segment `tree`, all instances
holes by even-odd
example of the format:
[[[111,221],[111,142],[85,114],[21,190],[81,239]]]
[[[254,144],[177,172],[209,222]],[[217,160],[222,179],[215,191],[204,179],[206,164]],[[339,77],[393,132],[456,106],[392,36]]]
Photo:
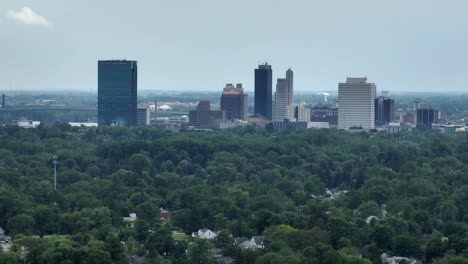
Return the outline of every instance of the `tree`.
[[[1,254],[0,252],[0,264],[20,264],[24,262],[21,260],[20,256],[14,253],[5,253]]]
[[[147,201],[135,207],[135,211],[138,218],[148,222],[148,223],[152,224],[156,223],[159,219],[160,211],[159,207],[152,201]]]
[[[234,240],[231,234],[228,230],[221,230],[215,239],[215,246],[223,249],[228,247],[234,245]]]
[[[56,233],[57,229],[58,211],[56,208],[49,206],[41,205],[39,206],[33,210],[33,216],[36,226],[36,230],[38,231],[41,238],[46,234]]]
[[[9,234],[13,236],[17,234],[32,235],[35,229],[35,223],[34,218],[29,215],[25,214],[18,214],[8,220],[7,229],[9,230]]]
[[[419,241],[414,237],[405,235],[401,235],[396,237],[394,248],[394,251],[396,255],[407,257],[419,257],[421,253],[421,245]]]
[[[147,171],[151,166],[151,161],[146,155],[142,154],[135,154],[130,157],[129,162],[130,166],[138,173],[140,174],[144,171]]]
[[[214,263],[214,261],[210,255],[208,251],[209,247],[209,243],[207,240],[203,239],[197,239],[193,244],[189,245],[188,250],[188,254],[190,262],[190,263],[197,264],[207,264]]]
[[[150,255],[155,256],[159,253],[162,256],[166,256],[170,254],[174,251],[175,247],[175,242],[173,238],[171,228],[167,225],[163,225],[154,232],[149,235],[147,240],[145,244],[146,249],[150,252]]]

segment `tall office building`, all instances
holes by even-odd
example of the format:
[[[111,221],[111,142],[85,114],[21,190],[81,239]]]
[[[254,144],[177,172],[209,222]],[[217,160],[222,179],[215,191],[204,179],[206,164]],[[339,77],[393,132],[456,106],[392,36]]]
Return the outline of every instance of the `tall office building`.
[[[374,83],[367,83],[367,78],[347,78],[347,83],[339,83],[338,100],[338,128],[343,129],[348,129],[352,127],[361,127],[365,129],[375,129],[375,109],[376,87]]]
[[[137,121],[137,61],[117,60],[111,60],[107,61],[98,61],[98,125],[119,126],[129,126],[136,125]]]
[[[290,96],[288,80],[284,78],[278,78],[277,81],[276,91],[275,93],[273,105],[273,120],[278,121],[283,121],[284,119],[288,119],[288,107],[293,104],[289,104],[289,100]]]
[[[394,109],[395,101],[387,96],[389,95],[387,94],[383,94],[383,95],[376,98],[375,101],[375,125],[378,126],[382,126],[394,121],[395,117],[394,116]]]
[[[255,99],[254,114],[260,115],[270,120],[272,119],[272,70],[271,66],[266,63],[263,65],[259,65],[258,69],[255,69]]]
[[[432,124],[439,122],[439,114],[440,116],[439,110],[433,109],[432,108],[428,106],[423,106],[425,107],[418,107],[420,108],[416,110],[416,123],[419,124],[424,124],[424,126],[428,129],[432,129]]]
[[[292,70],[290,69],[288,69],[286,73],[286,79],[288,83],[288,105],[292,105],[293,103],[293,97],[294,83],[293,85],[294,74]]]
[[[286,73],[286,78],[278,78],[277,81],[276,91],[275,93],[273,105],[273,120],[280,121],[288,118],[288,108],[293,105],[293,72],[290,68]]]
[[[225,112],[225,116],[227,120],[236,120],[234,119],[244,120],[247,118],[248,112],[248,95],[244,93],[243,89],[242,84],[238,84],[235,86],[231,84],[227,84],[223,91],[220,102],[221,102],[221,110]]]
[[[150,112],[150,107],[146,105],[138,105],[137,110],[137,125],[140,126],[146,126],[150,124],[151,117]]]

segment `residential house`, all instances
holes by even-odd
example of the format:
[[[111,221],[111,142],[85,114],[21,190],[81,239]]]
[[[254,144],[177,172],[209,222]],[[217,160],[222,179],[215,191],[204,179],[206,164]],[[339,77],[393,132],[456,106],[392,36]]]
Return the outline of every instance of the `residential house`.
[[[239,246],[245,249],[253,249],[253,250],[257,249],[261,249],[265,248],[264,243],[264,236],[254,236],[249,240],[247,240],[239,244]]]
[[[169,221],[171,218],[171,212],[166,210],[162,208],[160,208],[160,220],[167,221]]]
[[[199,229],[198,232],[193,232],[191,236],[194,238],[207,239],[214,239],[217,235],[218,234],[214,232],[209,229]]]

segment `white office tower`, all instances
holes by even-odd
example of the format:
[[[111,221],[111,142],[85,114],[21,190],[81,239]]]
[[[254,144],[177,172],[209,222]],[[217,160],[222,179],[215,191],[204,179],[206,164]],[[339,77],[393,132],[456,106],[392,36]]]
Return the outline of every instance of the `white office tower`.
[[[288,118],[288,102],[289,94],[288,83],[287,79],[282,78],[278,78],[280,79],[277,79],[277,83],[276,90],[274,98],[274,107],[273,120],[276,121],[283,121],[283,120]]]
[[[286,78],[278,78],[277,81],[276,91],[275,93],[273,105],[273,120],[278,121],[283,121],[284,119],[288,119],[288,107],[293,105],[293,72],[290,68],[286,73]]]
[[[375,129],[375,109],[376,87],[374,83],[367,83],[367,78],[347,78],[347,83],[339,83],[338,98],[338,128],[343,129],[348,129],[352,127],[361,127],[364,129]]]

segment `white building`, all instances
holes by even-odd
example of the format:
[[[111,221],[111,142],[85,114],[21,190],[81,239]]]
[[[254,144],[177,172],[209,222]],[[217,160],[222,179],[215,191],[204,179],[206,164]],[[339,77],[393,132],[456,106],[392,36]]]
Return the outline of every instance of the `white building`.
[[[290,68],[286,73],[286,78],[278,78],[277,83],[273,106],[273,121],[283,121],[284,119],[288,119],[288,115],[289,115],[288,111],[289,107],[293,104],[293,72]]]
[[[289,105],[288,108],[288,115],[287,119],[292,120],[290,121],[305,122],[310,123],[311,119],[311,117],[310,108],[306,107],[303,103],[299,105]]]
[[[338,96],[338,129],[348,129],[351,127],[361,127],[364,129],[375,129],[375,109],[376,87],[374,83],[367,83],[367,78],[347,78],[347,83],[339,83]]]
[[[138,105],[137,112],[137,125],[142,126],[146,126],[150,124],[150,107],[146,105]]]
[[[18,126],[24,128],[37,128],[41,123],[41,121],[24,120],[21,120],[17,122],[17,124]]]
[[[193,232],[191,236],[194,238],[207,239],[212,239],[216,238],[217,234],[209,229],[199,229],[198,232]]]

